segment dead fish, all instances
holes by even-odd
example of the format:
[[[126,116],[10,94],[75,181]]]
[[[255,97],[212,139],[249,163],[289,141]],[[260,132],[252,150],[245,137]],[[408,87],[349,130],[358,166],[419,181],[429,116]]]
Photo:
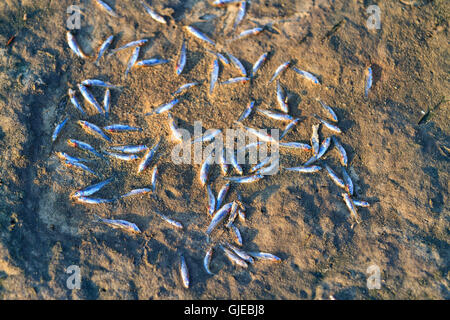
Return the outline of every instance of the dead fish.
[[[195,86],[200,85],[200,82],[191,82],[193,83],[188,83],[181,86],[172,94],[175,95],[176,95],[190,88]]]
[[[197,38],[210,44],[213,46],[215,46],[215,45],[214,41],[209,38],[205,35],[193,27],[191,26],[185,26],[184,28],[190,33]]]
[[[242,241],[242,237],[240,232],[238,228],[233,224],[231,224],[230,228],[232,231],[235,237],[236,243],[241,246],[242,246],[243,242]]]
[[[245,16],[246,15],[247,1],[243,1],[241,0],[239,6],[238,13],[237,13],[233,27],[233,30],[241,23]]]
[[[216,200],[213,192],[210,185],[205,186],[207,187],[208,205],[208,213],[211,217],[213,215],[216,209]]]
[[[65,125],[69,119],[67,116],[61,123],[57,125],[52,135],[52,142],[55,142],[59,135],[62,129]]]
[[[138,169],[137,173],[141,173],[142,172],[148,167],[152,160],[155,154],[159,147],[160,141],[159,141],[155,143],[155,145],[150,149],[149,149],[143,158],[138,167]]]
[[[114,36],[112,35],[111,35],[103,42],[98,51],[97,60],[96,58],[95,65],[97,65],[101,58],[108,49],[110,46],[113,40]]]
[[[276,70],[274,74],[270,80],[269,79],[269,83],[273,82],[280,74],[290,66],[291,62],[292,61],[287,61],[279,66]]]
[[[319,166],[301,166],[299,167],[292,167],[288,168],[284,167],[285,170],[298,172],[305,173],[314,173],[320,171],[322,168]]]
[[[139,56],[140,51],[140,47],[138,46],[136,47],[135,47],[133,52],[128,62],[127,67],[125,73],[125,77],[127,77],[131,69],[135,64]]]
[[[278,257],[270,253],[260,252],[248,252],[251,256],[258,260],[263,260],[275,262],[281,262],[282,260]]]
[[[306,151],[310,151],[311,150],[311,146],[307,144],[299,142],[280,142],[279,145],[281,147],[293,148],[302,150]]]
[[[209,236],[211,233],[217,226],[225,217],[228,214],[232,207],[233,203],[231,202],[224,205],[218,210],[216,212],[213,216],[211,221],[205,233]]]
[[[204,268],[209,275],[213,275],[213,274],[210,269],[210,264],[213,252],[213,248],[209,248],[206,253],[204,258],[203,263]]]
[[[110,109],[111,99],[110,88],[106,89],[103,102],[103,106],[105,113],[105,117],[108,118],[109,113]]]
[[[99,113],[103,114],[104,112],[100,105],[89,90],[88,91],[87,87],[81,84],[78,84],[78,87],[82,95],[87,102],[96,108],[96,109]]]
[[[230,63],[226,57],[222,54],[218,52],[210,51],[212,50],[208,50],[206,51],[216,56],[223,64],[227,65],[231,64]]]
[[[92,198],[81,196],[80,197],[76,197],[75,200],[78,202],[86,204],[102,204],[114,202],[117,199],[108,199],[96,198]]]
[[[264,29],[265,28],[258,27],[254,28],[242,31],[238,36],[233,39],[233,40],[237,40],[250,36],[255,35],[259,35],[257,34],[261,33]]]
[[[327,165],[325,163],[325,167],[327,171],[329,176],[335,184],[341,188],[346,189],[346,187],[344,181],[338,177],[336,173]]]
[[[97,220],[106,224],[114,228],[117,228],[125,230],[134,233],[141,233],[141,231],[136,224],[124,220],[110,219],[106,219],[96,216]]]
[[[98,177],[99,175],[91,169],[86,165],[80,162],[71,162],[66,160],[64,163],[67,166],[72,168],[74,167],[90,173]]]
[[[219,162],[223,175],[227,175],[228,173],[229,168],[229,164],[227,162],[225,158],[225,152],[223,149],[220,155]]]
[[[264,177],[262,174],[258,173],[253,175],[247,176],[228,177],[224,177],[224,179],[237,183],[250,183],[258,181]]]
[[[349,210],[351,215],[355,220],[358,223],[360,223],[360,220],[356,209],[352,199],[351,199],[350,195],[346,193],[342,193],[341,195],[343,198],[346,205]]]
[[[109,132],[121,132],[132,131],[134,132],[139,131],[143,131],[142,128],[135,127],[127,125],[121,124],[114,124],[107,126],[103,127],[103,129]]]
[[[289,123],[287,125],[280,136],[280,140],[291,130],[295,127],[300,120],[299,118],[295,118]]]
[[[245,83],[251,80],[247,77],[234,77],[236,78],[231,78],[225,81],[221,82],[222,85],[235,83],[242,82],[240,83]]]
[[[305,78],[311,81],[315,84],[320,84],[320,83],[319,79],[312,74],[306,71],[298,69],[298,68],[293,67],[292,69],[296,72],[301,75]]]
[[[230,183],[225,183],[227,184],[223,185],[221,189],[219,190],[216,203],[216,210],[220,210],[219,209],[221,206],[226,197],[230,187]]]
[[[119,153],[109,152],[104,151],[105,154],[111,157],[115,158],[119,160],[128,161],[133,161],[139,159],[139,158],[137,155],[133,154],[123,154]]]
[[[213,158],[214,156],[214,152],[211,152],[205,160],[202,165],[200,169],[199,175],[200,181],[203,187],[206,183],[207,183],[209,172],[210,167],[214,160]]]
[[[78,197],[82,196],[86,197],[91,195],[97,192],[103,188],[105,186],[110,183],[114,179],[110,178],[106,180],[95,184],[85,188],[81,190],[76,191],[72,196],[73,197]]]
[[[199,137],[193,140],[192,143],[207,142],[209,142],[213,140],[217,135],[221,134],[222,130],[220,129],[210,129],[206,131],[205,132],[205,133]]]
[[[274,138],[270,135],[266,133],[265,133],[263,129],[259,129],[259,130],[249,127],[242,126],[247,132],[257,137],[258,137],[259,140],[267,142],[272,143],[278,144],[279,143],[277,139]]]
[[[230,157],[231,166],[232,165],[234,169],[238,172],[239,175],[241,175],[243,174],[243,170],[239,163],[238,164],[237,158],[233,150],[232,152],[227,155]]]
[[[155,165],[152,171],[151,180],[152,187],[152,191],[154,192],[156,191],[156,187],[157,179],[158,169],[156,165]]]
[[[141,60],[136,62],[134,66],[137,67],[151,67],[163,64],[169,63],[171,61],[166,59],[153,58],[151,59]]]
[[[111,51],[108,56],[110,56],[122,50],[132,47],[138,46],[142,46],[148,42],[148,39],[143,39],[134,41],[128,43],[123,46],[116,49],[111,50]]]
[[[181,101],[177,98],[176,98],[171,101],[158,107],[151,112],[145,114],[145,116],[147,116],[155,114],[160,114],[168,111],[172,109],[175,105],[179,103]]]
[[[230,261],[231,261],[235,264],[244,268],[248,268],[248,264],[242,259],[230,250],[227,248],[221,245],[221,247]]]
[[[148,6],[142,1],[141,2],[141,3],[146,11],[151,17],[153,19],[158,22],[163,24],[167,24],[166,20],[159,14]]]
[[[293,117],[287,114],[281,113],[276,113],[272,111],[268,110],[261,109],[257,108],[256,111],[270,118],[281,121],[292,121],[293,119]]]
[[[365,88],[365,96],[367,99],[369,91],[372,86],[373,78],[372,69],[373,68],[369,67],[367,69],[366,83]]]
[[[180,272],[183,285],[186,289],[189,288],[189,284],[190,284],[188,268],[186,262],[186,261],[183,255],[180,255]]]
[[[315,99],[321,104],[321,105],[327,114],[330,119],[335,122],[338,122],[338,118],[336,114],[333,109],[329,106],[327,105],[318,98]]]
[[[92,162],[92,160],[85,159],[81,158],[74,157],[64,152],[56,152],[56,155],[62,160],[66,160],[70,162]]]
[[[227,5],[237,3],[243,1],[241,0],[214,0],[211,4],[214,6],[222,7]]]
[[[331,137],[334,145],[338,151],[339,155],[339,159],[342,166],[346,167],[348,163],[348,160],[346,151],[342,145],[340,143],[337,138],[333,135]]]
[[[123,86],[114,85],[110,83],[108,83],[102,80],[96,79],[87,79],[81,82],[81,84],[85,86],[94,86],[101,87],[109,89],[121,89],[122,87]]]
[[[110,15],[113,17],[118,17],[118,16],[110,6],[103,1],[101,0],[95,0],[98,5],[103,9]]]
[[[71,50],[78,56],[83,59],[87,59],[89,58],[82,50],[78,44],[75,38],[71,32],[69,31],[67,31],[66,35],[68,44]]]
[[[250,263],[254,263],[254,259],[248,253],[241,249],[227,242],[226,245],[237,255],[242,259],[247,262]]]
[[[129,153],[133,154],[138,153],[149,149],[148,148],[146,145],[126,145],[124,146],[114,146],[109,148],[112,150],[117,151],[125,153]]]
[[[186,49],[185,40],[183,39],[182,45],[181,47],[178,61],[176,65],[176,74],[179,75],[181,74],[186,64]]]
[[[345,186],[346,184],[346,189],[349,195],[353,195],[354,190],[354,186],[352,181],[349,175],[345,169],[344,167],[341,168],[343,179],[344,177]]]
[[[236,121],[240,122],[244,120],[249,117],[252,111],[255,104],[255,101],[251,100],[253,101],[250,101],[246,108],[240,116],[238,120]]]
[[[342,133],[342,130],[336,126],[318,117],[317,117],[326,128],[334,132],[339,134]]]
[[[235,56],[228,52],[227,51],[227,55],[228,55],[233,66],[235,66],[240,72],[242,77],[247,77],[247,72],[245,68],[239,59],[235,57]]]
[[[353,199],[353,204],[356,206],[365,207],[369,207],[370,205],[367,201],[359,200],[357,200]]]
[[[252,68],[252,77],[254,77],[262,65],[266,60],[269,54],[269,52],[266,52],[262,54],[255,63]]]
[[[78,140],[72,139],[68,139],[67,142],[68,145],[72,147],[76,147],[81,149],[84,150],[88,151],[101,158],[104,158],[101,154],[96,151],[93,147],[86,143]]]
[[[121,196],[121,198],[129,197],[130,196],[146,194],[151,192],[152,190],[149,188],[140,188],[138,189],[134,189],[127,193]]]
[[[254,166],[248,171],[251,173],[256,172],[263,167],[270,163],[272,159],[271,156],[267,156],[267,157]]]
[[[171,225],[179,229],[183,229],[183,225],[179,222],[172,219],[156,211],[155,210],[155,214],[159,216],[162,219]]]
[[[83,115],[85,115],[86,114],[84,110],[81,106],[81,105],[76,97],[76,92],[73,90],[69,88],[68,90],[68,94],[71,102],[73,106],[79,110],[82,114]]]
[[[231,207],[228,220],[227,219],[226,227],[229,228],[231,227],[235,220],[237,216],[237,212],[238,206],[237,202],[233,201],[232,207]]]
[[[219,64],[218,59],[215,59],[213,62],[211,74],[210,87],[210,94],[212,94],[219,76]]]
[[[287,113],[289,112],[289,108],[287,102],[287,98],[283,89],[280,84],[279,80],[278,79],[276,83],[277,85],[277,101],[280,107],[283,112]]]
[[[87,121],[82,120],[78,120],[78,123],[87,133],[99,136],[109,142],[111,142],[111,139],[97,126]]]

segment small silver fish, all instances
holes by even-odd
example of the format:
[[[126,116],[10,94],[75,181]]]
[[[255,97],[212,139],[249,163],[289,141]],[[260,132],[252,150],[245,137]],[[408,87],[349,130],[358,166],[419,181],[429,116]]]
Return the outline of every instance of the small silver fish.
[[[121,198],[137,195],[146,194],[151,192],[152,190],[149,188],[141,188],[137,189],[134,189],[127,193],[121,196]]]
[[[115,199],[108,199],[96,198],[92,198],[81,196],[80,197],[76,197],[75,200],[78,202],[86,204],[101,204],[110,203],[115,201]]]
[[[170,62],[170,60],[164,59],[153,58],[151,59],[141,60],[136,62],[134,66],[137,67],[151,67],[163,64],[165,64]]]
[[[136,224],[123,220],[113,219],[109,219],[101,218],[97,216],[97,220],[107,224],[114,228],[124,229],[125,230],[134,233],[141,233],[141,231]]]
[[[75,38],[71,32],[69,31],[67,31],[66,35],[68,44],[70,48],[75,54],[81,58],[86,59],[90,58],[82,51]]]
[[[231,261],[235,264],[240,266],[247,269],[248,265],[245,261],[235,254],[230,250],[229,249],[222,246],[221,247],[230,261]]]
[[[321,170],[321,167],[319,166],[299,166],[301,167],[296,167],[284,168],[285,170],[298,172],[305,173],[313,173],[317,172]]]
[[[73,90],[69,88],[68,90],[68,94],[71,102],[73,106],[74,106],[84,115],[86,114],[84,110],[76,97],[76,92]]]
[[[235,56],[228,52],[227,53],[227,54],[229,57],[233,66],[235,66],[240,72],[242,77],[247,77],[247,72],[245,68],[239,59],[235,57]]]
[[[263,167],[270,163],[272,159],[271,156],[267,156],[267,157],[254,166],[248,171],[251,173],[256,172]]]
[[[208,43],[213,46],[217,46],[216,45],[213,40],[212,40],[202,33],[193,27],[191,26],[185,26],[184,28],[190,33],[197,38]]]
[[[155,214],[156,214],[162,219],[171,225],[177,228],[182,229],[183,229],[183,225],[179,222],[169,218],[166,216],[156,211],[155,210]]]
[[[103,129],[109,132],[117,132],[134,131],[144,131],[140,128],[127,125],[119,124],[114,124],[112,125],[111,125],[103,127]]]
[[[237,121],[240,122],[244,120],[249,117],[254,107],[255,103],[255,101],[251,100],[248,105],[241,115]]]
[[[145,114],[145,116],[147,116],[155,114],[160,114],[168,111],[172,109],[175,105],[179,103],[181,101],[177,98],[176,98],[171,101],[158,107],[151,112]]]
[[[99,136],[109,142],[111,142],[111,139],[97,126],[87,121],[82,120],[78,120],[78,123],[87,133]]]
[[[365,89],[365,96],[367,99],[369,91],[372,86],[373,78],[372,68],[370,67],[368,67],[367,71],[367,75]]]
[[[216,203],[216,210],[220,210],[219,209],[221,206],[226,197],[230,187],[230,183],[227,183],[219,190]]]
[[[141,2],[141,3],[146,11],[151,17],[153,19],[158,22],[163,24],[167,24],[166,20],[159,14],[155,11],[149,7],[142,1]]]
[[[240,2],[243,0],[215,0],[211,3],[213,6],[222,7],[231,4]]]
[[[183,285],[186,289],[189,288],[189,284],[190,284],[188,268],[186,262],[186,261],[183,255],[180,255],[180,272]]]
[[[114,146],[109,148],[112,150],[117,151],[125,153],[131,153],[133,154],[138,153],[149,149],[148,148],[146,145],[126,145],[124,146]]]
[[[67,116],[59,125],[57,125],[52,135],[52,142],[55,142],[59,135],[62,129],[65,125],[69,119]]]
[[[248,2],[244,1],[241,0],[239,6],[238,13],[237,13],[233,27],[233,30],[241,23],[244,18],[246,13],[247,3]]]
[[[205,186],[207,187],[208,205],[208,213],[211,217],[213,215],[216,209],[216,200],[213,192],[210,186],[210,185]]]
[[[210,86],[210,90],[209,93],[212,94],[214,90],[216,82],[217,82],[219,75],[220,68],[219,65],[218,59],[215,59],[213,62],[211,74]]]
[[[242,246],[243,242],[242,241],[242,237],[240,232],[238,228],[233,224],[231,224],[230,228],[235,236],[236,243],[241,246]]]
[[[113,17],[118,17],[118,16],[110,6],[103,1],[101,0],[95,0],[98,5],[103,9],[110,15]]]
[[[280,84],[279,80],[278,79],[276,83],[277,85],[277,101],[280,107],[283,112],[287,113],[289,112],[289,108],[287,103],[286,101],[287,99],[284,91]]]
[[[233,202],[232,206],[230,210],[229,217],[225,226],[228,228],[230,228],[234,222],[237,216],[237,212],[238,206],[237,202],[233,201]]]
[[[243,126],[244,129],[249,133],[257,137],[258,137],[259,140],[267,142],[272,143],[278,144],[278,140],[274,138],[270,135],[264,132],[264,130],[260,129],[259,130],[249,127],[247,127]]]
[[[110,56],[122,50],[132,47],[138,46],[142,46],[148,42],[148,39],[143,39],[134,41],[128,43],[123,46],[116,49],[111,50],[111,51],[108,56]]]
[[[73,157],[64,152],[56,152],[56,155],[62,160],[66,160],[70,162],[92,162],[92,160],[90,160],[79,158]]]
[[[231,78],[221,83],[222,85],[236,83],[238,82],[245,83],[251,80],[247,77],[234,77],[236,78]]]
[[[110,83],[108,83],[102,80],[96,79],[87,79],[81,82],[81,84],[85,86],[94,86],[112,89],[121,89],[122,87],[123,86],[114,85]]]
[[[343,178],[346,186],[346,189],[349,195],[353,195],[354,190],[354,186],[352,181],[351,178],[343,166],[341,169]]]
[[[133,52],[128,62],[127,67],[125,73],[125,77],[127,77],[131,69],[135,64],[138,59],[140,51],[140,47],[138,46],[136,47],[135,47]]]
[[[346,189],[346,187],[344,181],[338,177],[336,173],[327,165],[325,163],[325,167],[327,171],[329,176],[335,184],[341,188]]]
[[[312,149],[310,145],[304,143],[298,142],[280,142],[279,145],[280,147],[284,147],[291,148],[299,149],[307,151],[309,151]]]
[[[300,120],[299,118],[295,118],[289,123],[287,125],[280,136],[280,140],[285,136],[286,136],[287,133],[295,127]]]
[[[269,54],[269,52],[266,52],[262,54],[255,63],[252,68],[252,77],[254,77],[262,65],[266,60]]]
[[[343,198],[346,205],[349,210],[351,215],[355,220],[358,223],[360,223],[360,219],[358,215],[357,211],[352,199],[351,199],[350,195],[346,193],[342,193],[341,195]]]
[[[131,161],[139,159],[139,158],[137,155],[133,154],[125,154],[110,152],[103,152],[107,155],[120,160],[127,161]]]
[[[353,204],[356,206],[365,207],[369,207],[370,205],[367,201],[359,200],[354,200],[353,198]]]
[[[110,178],[106,180],[90,186],[85,188],[81,190],[76,191],[72,196],[73,197],[78,197],[82,196],[86,197],[91,195],[97,192],[103,188],[103,187],[112,182],[112,180],[114,179]]]
[[[107,119],[109,114],[111,102],[111,95],[110,90],[108,87],[105,92],[103,103],[103,107],[105,112],[105,116]]]
[[[257,27],[255,28],[254,28],[242,31],[238,36],[233,39],[234,40],[242,39],[243,38],[253,35],[257,35],[263,31],[264,29],[265,28]]]
[[[220,129],[210,129],[206,131],[205,132],[205,133],[199,137],[193,140],[192,143],[207,142],[211,141],[218,135],[223,131]]]
[[[181,74],[186,64],[186,49],[185,40],[183,39],[182,45],[181,47],[178,61],[176,65],[176,74],[179,75]]]
[[[140,173],[144,171],[148,167],[152,160],[155,154],[159,147],[160,141],[159,141],[155,143],[155,145],[150,149],[149,149],[143,158],[138,167],[138,171],[136,172]]]
[[[293,70],[304,77],[305,78],[311,81],[315,84],[320,84],[320,82],[318,78],[317,78],[312,74],[306,71],[298,69],[298,68],[293,67]]]
[[[218,210],[217,210],[212,219],[206,231],[206,235],[207,233],[208,237],[215,228],[225,217],[229,212],[230,211],[233,204],[232,202],[231,202],[224,205]]]
[[[98,64],[101,58],[108,49],[112,43],[114,37],[115,36],[111,35],[104,41],[98,50],[98,54],[95,63],[95,65],[99,65]]]
[[[338,122],[338,118],[336,114],[332,108],[324,103],[320,99],[316,98],[316,99],[321,105],[326,112],[328,116],[332,121],[337,122]]]
[[[208,50],[206,51],[216,56],[223,64],[227,65],[231,64],[230,63],[226,57],[222,54],[218,52],[210,51],[212,50]]]
[[[96,151],[93,147],[86,143],[78,140],[72,139],[68,139],[67,142],[68,145],[72,147],[80,148],[80,149],[88,151],[101,158],[104,158],[101,154]]]
[[[230,159],[231,164],[236,171],[237,171],[239,175],[241,175],[243,174],[243,170],[241,166],[240,166],[234,153],[234,152],[229,153]]]
[[[227,242],[226,245],[237,255],[242,259],[247,262],[250,263],[254,263],[254,260],[248,253],[241,249]]]
[[[248,252],[248,254],[249,254],[258,260],[263,260],[275,262],[281,262],[282,260],[278,257],[270,253],[260,252]]]
[[[156,187],[158,171],[157,165],[155,165],[152,171],[151,180],[152,187],[152,191],[154,192],[156,191]]]
[[[276,70],[274,74],[270,80],[269,83],[273,82],[280,74],[290,66],[291,62],[289,61],[287,61],[279,66]]]
[[[334,145],[335,146],[339,153],[339,159],[342,166],[347,167],[348,161],[346,150],[344,148],[335,136],[333,136],[331,137]]]
[[[203,263],[204,268],[209,275],[213,275],[213,274],[210,269],[210,264],[213,252],[213,248],[209,248],[206,253],[204,258]]]
[[[78,84],[78,87],[85,100],[90,104],[95,107],[98,112],[102,114],[104,112],[100,105],[89,90],[88,91],[87,87],[81,84]]]
[[[258,173],[250,176],[246,176],[228,177],[224,177],[224,179],[229,180],[236,183],[250,183],[258,181],[264,177],[264,176]]]
[[[270,118],[281,121],[292,121],[293,119],[293,117],[287,114],[280,113],[276,113],[272,111],[268,110],[261,109],[257,108],[256,111]]]
[[[334,132],[339,134],[342,133],[342,130],[336,126],[324,120],[319,118],[319,119],[325,127]]]
[[[191,82],[193,83],[188,83],[181,86],[172,94],[175,95],[176,95],[190,88],[195,86],[200,85],[200,82]]]
[[[73,167],[83,170],[92,174],[98,177],[99,175],[87,166],[84,164],[80,162],[71,162],[66,160],[65,163],[66,166],[70,167],[74,168]]]

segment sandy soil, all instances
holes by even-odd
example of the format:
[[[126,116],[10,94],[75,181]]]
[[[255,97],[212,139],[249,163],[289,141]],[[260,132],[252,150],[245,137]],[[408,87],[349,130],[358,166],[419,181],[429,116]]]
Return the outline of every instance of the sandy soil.
[[[366,26],[368,1],[251,1],[247,14],[237,31],[268,24],[274,26],[256,36],[229,43],[237,7],[214,8],[207,1],[155,0],[148,3],[169,20],[167,27],[154,21],[143,10],[138,0],[108,1],[121,17],[113,19],[91,1],[3,0],[0,9],[0,299],[330,299],[449,299],[449,115],[448,101],[449,84],[448,19],[449,1],[380,1],[381,30],[369,30]],[[203,270],[202,262],[207,246],[205,232],[209,221],[205,191],[198,179],[199,165],[174,165],[168,156],[174,144],[168,140],[169,130],[165,114],[145,118],[142,114],[171,99],[171,93],[184,83],[202,79],[206,84],[188,91],[173,111],[181,127],[191,130],[195,120],[201,120],[205,128],[230,128],[251,98],[267,108],[276,104],[275,86],[267,84],[277,66],[290,59],[296,67],[319,75],[322,85],[315,86],[289,69],[280,78],[289,95],[291,114],[303,120],[285,139],[308,142],[320,108],[314,98],[319,97],[336,110],[343,133],[339,136],[349,155],[349,171],[356,187],[356,197],[371,202],[371,208],[359,208],[362,222],[354,227],[337,188],[324,172],[309,176],[285,171],[250,185],[233,186],[228,199],[235,199],[238,189],[248,207],[247,222],[239,222],[244,250],[272,252],[283,260],[280,264],[258,262],[245,269],[232,265],[220,250],[215,251],[211,265],[214,277]],[[81,114],[68,103],[67,90],[86,78],[99,78],[125,87],[122,91],[113,90],[110,121],[90,111],[84,119],[100,125],[126,123],[144,128],[144,132],[113,135],[114,143],[153,143],[160,137],[165,138],[160,150],[158,191],[154,194],[123,199],[112,204],[84,205],[71,201],[71,192],[100,180],[88,174],[63,166],[54,153],[62,150],[81,157],[86,155],[65,145],[68,138],[82,139],[100,149],[106,143],[86,133],[76,123]],[[106,37],[116,35],[113,48],[143,37],[151,40],[141,49],[140,59],[156,57],[176,60],[183,36],[187,39],[187,64],[182,76],[176,77],[173,64],[133,70],[126,79],[124,73],[132,48],[102,60],[98,67],[75,56],[65,41],[67,8],[74,3],[82,9],[81,29],[73,33],[87,54],[93,55]],[[183,31],[181,26],[193,24],[216,41],[218,50],[234,53],[249,70],[261,53],[271,51],[270,57],[251,84],[219,86],[213,95],[207,95],[212,58],[205,45]],[[136,164],[111,159],[109,166],[99,160],[91,165],[103,178],[114,177],[114,181],[102,190],[98,197],[110,198],[150,184],[150,173],[136,175]],[[145,233],[135,235],[94,222],[94,215],[132,221]],[[67,266],[79,265],[82,277],[80,290],[67,289]],[[179,255],[185,255],[191,278],[191,288],[183,289],[178,271]],[[381,289],[367,289],[368,267],[377,264],[381,273]],[[299,165],[309,157],[304,152],[282,151],[283,165]],[[255,114],[247,123],[255,128],[283,128],[280,123]],[[369,65],[374,69],[374,84],[366,100],[364,96],[365,71]],[[184,230],[176,230],[154,214],[155,209],[184,224]],[[50,143],[53,129],[68,115],[71,119],[54,144]],[[216,193],[225,181],[215,167],[212,186]],[[220,80],[238,75],[235,69],[222,66]],[[336,151],[327,153],[324,161],[338,168]],[[93,94],[102,102],[103,89],[94,89]],[[418,124],[429,108],[432,116]],[[214,236],[232,239],[226,231]],[[321,140],[330,134],[322,128]]]

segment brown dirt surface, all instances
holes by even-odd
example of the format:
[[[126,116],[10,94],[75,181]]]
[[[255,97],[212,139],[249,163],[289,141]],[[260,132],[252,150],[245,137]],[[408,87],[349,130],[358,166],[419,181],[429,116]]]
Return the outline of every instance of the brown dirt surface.
[[[207,1],[155,0],[146,2],[167,18],[167,26],[151,20],[138,0],[107,1],[120,16],[113,19],[90,0],[2,0],[0,8],[0,299],[331,299],[449,299],[449,157],[450,151],[448,18],[450,4],[447,0],[379,1],[381,28],[372,30],[367,27],[369,1],[249,0],[248,13],[235,32],[232,28],[238,7],[213,8]],[[348,171],[355,185],[355,198],[367,200],[372,206],[358,209],[362,223],[354,225],[341,196],[342,190],[332,183],[324,170],[312,175],[283,171],[248,185],[233,184],[228,198],[231,202],[239,191],[248,209],[246,222],[235,222],[243,236],[243,250],[271,252],[283,259],[281,263],[258,261],[244,269],[231,263],[216,245],[211,263],[212,277],[203,270],[203,258],[208,247],[205,231],[210,221],[205,190],[198,181],[199,164],[174,165],[169,155],[174,146],[165,114],[144,117],[154,107],[171,100],[173,91],[186,82],[204,81],[180,96],[182,101],[171,110],[180,127],[193,131],[194,121],[202,121],[203,128],[230,128],[252,98],[260,108],[276,108],[275,83],[267,84],[276,68],[289,59],[295,67],[316,74],[322,83],[316,86],[288,68],[279,78],[289,97],[290,114],[302,120],[286,137],[286,141],[309,142],[316,114],[323,115],[317,96],[335,109],[343,133],[338,136],[349,156]],[[80,118],[102,126],[120,122],[144,128],[140,133],[111,134],[114,144],[136,143],[151,145],[162,138],[157,160],[159,175],[156,193],[120,199],[110,204],[91,205],[74,202],[70,196],[74,191],[112,176],[114,181],[99,192],[97,197],[114,198],[133,189],[151,186],[151,173],[136,174],[137,162],[97,160],[88,164],[101,178],[63,165],[54,152],[63,151],[82,158],[90,156],[65,144],[69,137],[87,142],[102,151],[108,143],[84,132],[76,122]],[[170,59],[171,63],[144,69],[133,69],[126,79],[124,74],[132,48],[101,59],[99,66],[75,56],[66,42],[68,6],[77,5],[82,9],[81,28],[72,32],[87,55],[94,56],[103,40],[114,34],[112,49],[139,38],[151,40],[141,48],[140,60],[154,57]],[[230,52],[240,59],[248,71],[263,51],[271,54],[253,81],[245,84],[218,85],[212,95],[208,95],[212,56],[205,49],[214,49],[183,31],[184,25],[193,25],[216,41],[218,52]],[[123,90],[111,90],[112,102],[109,120],[94,112],[76,93],[89,115],[83,117],[70,103],[66,92],[87,78],[97,78],[123,86]],[[134,234],[96,222],[95,215],[134,222],[144,233]],[[307,152],[283,149],[281,153],[281,166],[298,166],[309,158]],[[284,128],[284,124],[254,113],[244,124],[257,128]],[[187,67],[179,77],[173,69],[184,37],[187,45]],[[72,290],[67,287],[69,265],[80,266],[82,288]],[[187,260],[191,282],[189,289],[183,288],[178,269],[181,253]],[[226,41],[240,31],[259,26],[268,26],[261,34],[232,42]],[[381,289],[367,289],[372,264],[380,269]],[[331,150],[320,160],[340,172],[336,150]],[[217,167],[213,167],[211,182],[215,194],[225,182]],[[373,85],[367,98],[363,97],[367,67],[373,68]],[[155,214],[156,210],[184,224],[182,231],[171,226]],[[239,74],[233,67],[221,65],[220,82]],[[51,138],[54,129],[66,117],[71,118],[54,144]],[[212,235],[213,241],[234,239],[223,227]],[[103,101],[103,88],[91,90],[98,101]],[[320,140],[332,134],[322,126]]]

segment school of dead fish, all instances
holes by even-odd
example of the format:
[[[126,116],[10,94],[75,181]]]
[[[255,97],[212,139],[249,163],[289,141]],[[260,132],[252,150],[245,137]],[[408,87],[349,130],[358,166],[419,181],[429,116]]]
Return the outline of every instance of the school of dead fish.
[[[332,108],[318,98],[316,99],[325,117],[314,115],[318,122],[312,126],[310,143],[278,141],[266,133],[255,128],[244,126],[242,122],[255,112],[287,124],[279,138],[281,140],[300,120],[289,115],[288,99],[278,78],[289,68],[315,85],[320,85],[319,79],[311,73],[292,66],[290,61],[286,61],[275,70],[268,84],[276,80],[276,94],[279,111],[255,108],[255,100],[249,103],[235,123],[251,135],[257,137],[260,142],[247,145],[242,151],[257,147],[262,142],[275,144],[280,148],[294,148],[310,154],[310,159],[298,167],[282,167],[283,170],[301,173],[317,173],[324,168],[331,181],[343,190],[341,197],[355,223],[361,222],[356,207],[369,207],[369,202],[353,199],[354,185],[347,171],[348,159],[345,149],[336,137],[343,132],[337,125],[338,117]],[[214,245],[210,241],[210,236],[221,224],[233,234],[237,246],[225,241],[220,241],[217,245],[234,265],[246,268],[256,260],[280,262],[280,258],[270,253],[262,252],[248,252],[240,248],[243,244],[240,232],[236,225],[237,219],[244,221],[247,205],[243,203],[239,193],[235,201],[225,202],[231,184],[252,183],[261,179],[274,168],[270,155],[250,169],[248,175],[244,175],[243,169],[237,162],[233,150],[230,161],[225,160],[224,151],[220,156],[220,166],[224,179],[228,181],[215,196],[208,178],[214,152],[205,159],[199,170],[200,183],[205,187],[208,204],[207,212],[211,219],[206,231],[208,248],[203,261],[205,272],[212,275],[210,267]],[[111,146],[106,150],[99,151],[85,142],[73,138],[66,140],[67,145],[84,151],[98,158],[105,160],[110,157],[125,161],[139,160],[136,173],[142,173],[153,164],[151,171],[151,187],[138,188],[113,199],[96,198],[91,196],[113,181],[112,177],[72,193],[71,198],[79,203],[90,204],[110,203],[125,197],[155,192],[157,181],[158,167],[153,162],[160,145],[160,139],[150,147],[138,144]],[[207,54],[211,54],[214,59],[211,67],[209,93],[212,94],[219,80],[220,64],[233,66],[239,72],[240,76],[223,81],[221,85],[251,81],[269,57],[269,52],[262,53],[248,73],[238,58],[228,52],[223,53],[215,51],[215,41],[192,26],[185,26],[184,31],[213,49],[205,48]],[[102,58],[106,59],[117,52],[132,48],[125,72],[125,78],[135,68],[169,64],[173,60],[155,59],[139,60],[140,48],[147,43],[147,39],[135,40],[115,49],[110,48],[115,37],[111,35],[101,45],[95,58],[84,53],[71,32],[67,31],[67,43],[75,55],[82,59],[92,61],[97,65]],[[99,79],[87,79],[76,85],[85,103],[107,119],[111,106],[111,90],[120,90],[123,86],[118,86]],[[142,129],[124,124],[112,124],[102,128],[88,121],[78,120],[77,124],[87,133],[111,144],[111,139],[108,134],[142,131]],[[183,142],[174,118],[170,112],[179,102],[180,98],[170,98],[170,101],[156,108],[143,116],[166,113],[172,136],[172,141],[179,143]],[[66,166],[82,170],[99,177],[88,165],[94,160],[75,157],[63,152],[56,152]],[[233,27],[233,32],[244,19],[248,5],[247,1],[237,0],[216,0],[210,3],[218,7],[233,5],[239,6]],[[142,232],[136,224],[124,220],[103,218],[95,215],[95,220],[136,234]],[[339,175],[328,164],[318,165],[317,161],[330,149],[331,143],[337,151],[341,166]],[[187,37],[182,40],[175,67],[175,74],[181,75],[186,64]],[[190,283],[187,261],[181,253],[179,268],[183,287],[188,288]],[[69,87],[68,94],[71,103],[83,117],[87,113],[77,96],[77,91]],[[140,1],[143,10],[155,21],[165,25],[167,20],[144,2]],[[244,30],[230,40],[232,41],[264,32],[264,27]],[[106,92],[101,105],[90,91],[93,86],[104,88]],[[119,16],[105,1],[96,0],[96,4],[113,18]],[[366,70],[366,81],[363,92],[367,98],[372,83],[372,71],[370,67]],[[51,140],[55,142],[69,120],[67,116],[55,129]],[[182,224],[158,212],[154,212],[162,219],[175,228],[184,229]],[[173,93],[173,97],[192,87],[201,85],[202,81],[184,84]],[[221,130],[217,130],[192,142],[211,142]],[[320,143],[319,131],[321,127],[332,133]],[[227,175],[233,168],[237,176]]]

